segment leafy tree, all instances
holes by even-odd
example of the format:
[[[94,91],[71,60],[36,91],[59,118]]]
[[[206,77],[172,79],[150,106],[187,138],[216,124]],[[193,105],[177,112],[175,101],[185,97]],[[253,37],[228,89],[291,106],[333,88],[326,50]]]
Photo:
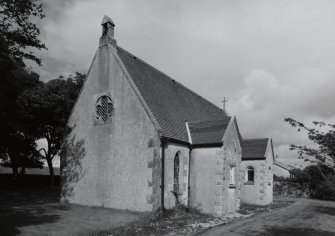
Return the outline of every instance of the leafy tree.
[[[84,81],[85,75],[77,72],[75,76],[71,76],[66,80],[60,78],[52,80],[24,92],[20,97],[21,109],[25,111],[26,119],[29,120],[31,132],[34,132],[34,135],[40,139],[45,139],[47,143],[47,148],[39,150],[43,157],[47,162],[49,169],[51,184],[53,184],[54,178],[54,173],[52,159],[59,154],[63,138],[66,132],[66,123]]]
[[[32,167],[34,162],[39,167],[39,163],[32,160],[38,157],[38,154],[34,153],[35,147],[35,141],[32,135],[29,131],[27,122],[24,118],[23,112],[18,103],[18,97],[24,90],[32,88],[40,84],[39,77],[38,75],[25,69],[21,66],[16,64],[14,69],[10,71],[11,78],[5,78],[2,84],[0,94],[0,154],[1,164],[3,165],[12,167],[14,180],[16,178],[19,167],[23,167],[26,165]]]
[[[14,178],[16,178],[19,167],[33,167],[42,165],[38,160],[38,155],[35,150],[35,139],[29,131],[27,122],[23,118],[24,116],[19,108],[17,101],[19,95],[25,90],[37,86],[40,82],[37,74],[30,71],[25,68],[25,60],[31,60],[40,65],[41,61],[32,51],[32,49],[46,49],[45,45],[38,39],[40,32],[35,22],[40,19],[44,18],[41,0],[0,0],[0,73],[1,77],[0,96],[0,157],[2,165],[13,167]]]
[[[40,65],[42,60],[35,56],[33,52],[26,50],[30,48],[41,49],[46,49],[45,45],[38,39],[40,31],[36,24],[32,22],[44,18],[42,5],[40,0],[0,0],[0,35],[1,33],[0,42],[0,68],[7,70],[11,60],[18,62],[22,65],[24,65],[24,59],[28,59],[34,61]]]
[[[315,147],[310,147],[306,145],[298,145],[290,144],[290,150],[297,150],[299,154],[299,157],[311,162],[329,166],[329,167],[334,168],[335,166],[335,124],[328,124],[324,122],[320,122],[316,121],[313,122],[313,127],[309,127],[302,123],[291,118],[286,118],[285,121],[289,123],[293,127],[297,128],[298,132],[304,131],[307,133],[309,140],[315,143]]]
[[[5,167],[11,167],[13,170],[13,177],[15,181],[18,175],[18,168],[21,168],[21,175],[25,174],[25,168],[43,168],[43,163],[40,161],[41,157],[36,150],[36,146],[35,138],[31,136],[25,134],[21,132],[16,132],[18,133],[10,135],[10,144],[8,148],[8,153],[2,154],[3,155],[1,159],[1,165]]]
[[[307,171],[296,168],[291,170],[290,175],[289,181],[292,186],[296,189],[295,193],[298,197],[302,197],[303,195],[308,194],[308,192],[310,184],[310,176]]]
[[[313,127],[309,127],[302,123],[291,118],[286,118],[285,121],[289,123],[293,127],[297,128],[298,132],[304,131],[308,134],[308,138],[316,145],[312,147],[305,145],[298,145],[290,144],[290,150],[297,150],[299,154],[299,157],[317,165],[305,168],[309,176],[309,188],[311,192],[311,196],[323,199],[327,197],[335,200],[335,129],[335,123],[331,124],[317,121],[312,122]]]
[[[276,181],[274,187],[274,192],[279,195],[294,196],[298,197],[307,196],[314,198],[326,200],[335,200],[335,187],[334,182],[335,170],[325,165],[320,164],[318,165],[312,165],[308,166],[303,169],[292,169],[290,177],[285,178],[283,177],[276,177]],[[328,178],[328,176],[332,176],[334,178]]]

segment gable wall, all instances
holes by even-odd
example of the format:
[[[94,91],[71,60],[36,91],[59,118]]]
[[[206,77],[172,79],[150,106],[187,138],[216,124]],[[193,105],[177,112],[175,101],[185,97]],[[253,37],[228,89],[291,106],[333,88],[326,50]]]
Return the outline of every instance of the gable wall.
[[[242,171],[241,164],[242,150],[238,135],[238,130],[235,122],[230,122],[232,123],[228,126],[223,139],[224,146],[223,153],[224,154],[223,161],[223,172],[224,176],[222,177],[227,181],[224,181],[222,186],[223,188],[223,200],[222,198],[223,204],[222,209],[218,209],[219,213],[224,214],[228,212],[232,212],[237,211],[240,207],[241,187]],[[235,167],[235,188],[231,188],[229,185],[230,177],[230,168],[231,166]]]
[[[86,82],[69,121],[69,125],[72,130],[66,141],[62,158],[62,200],[85,205],[99,206],[140,211],[150,211],[159,207],[158,203],[159,193],[154,195],[153,191],[159,181],[153,181],[153,174],[159,173],[160,145],[157,132],[126,78],[114,56],[115,48],[109,45],[100,48],[94,60]],[[114,103],[114,113],[111,124],[94,125],[94,115],[95,103],[98,97],[109,93]]]

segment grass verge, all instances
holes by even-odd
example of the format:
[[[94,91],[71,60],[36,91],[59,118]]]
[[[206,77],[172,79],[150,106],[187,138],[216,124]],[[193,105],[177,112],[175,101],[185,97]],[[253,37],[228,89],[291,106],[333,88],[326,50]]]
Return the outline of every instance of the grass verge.
[[[173,209],[167,210],[163,213],[159,212],[150,215],[146,218],[125,226],[115,228],[105,231],[94,233],[89,235],[99,236],[134,235],[144,236],[151,235],[198,235],[212,227],[229,223],[236,219],[248,217],[256,213],[259,213],[267,211],[271,211],[275,209],[285,207],[294,202],[295,201],[281,200],[275,199],[274,203],[266,206],[261,206],[246,204],[242,204],[240,210],[234,213],[230,213],[220,217],[212,216],[214,215],[204,214],[193,208],[189,209],[183,206],[178,206]]]

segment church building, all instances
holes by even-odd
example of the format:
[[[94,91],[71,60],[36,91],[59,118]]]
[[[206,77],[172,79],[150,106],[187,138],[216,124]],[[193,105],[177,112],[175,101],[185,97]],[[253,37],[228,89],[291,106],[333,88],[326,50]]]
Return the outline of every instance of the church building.
[[[178,204],[194,207],[205,213],[220,215],[239,209],[241,197],[245,185],[246,171],[243,166],[243,146],[245,142],[240,134],[236,118],[176,81],[118,46],[114,37],[114,22],[106,15],[102,22],[102,34],[99,45],[88,72],[86,80],[68,121],[69,133],[63,145],[61,160],[62,201],[92,206],[97,206],[138,211],[153,211],[172,208]],[[255,168],[257,173],[259,167],[249,164]],[[259,173],[263,173],[263,169],[259,168]]]

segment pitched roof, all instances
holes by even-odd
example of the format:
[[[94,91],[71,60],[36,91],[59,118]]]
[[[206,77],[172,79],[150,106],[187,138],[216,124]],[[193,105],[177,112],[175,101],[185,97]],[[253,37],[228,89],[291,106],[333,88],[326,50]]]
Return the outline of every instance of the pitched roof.
[[[111,23],[114,27],[115,25],[111,18],[105,15],[102,21],[101,25],[105,24],[106,23]]]
[[[188,142],[188,136],[185,124],[185,120],[190,121],[206,121],[221,120],[228,117],[221,109],[194,92],[177,82],[163,73],[144,62],[123,49],[117,46],[117,51],[120,58],[134,82],[162,130],[162,136],[184,142]]]
[[[244,139],[242,142],[242,160],[265,159],[267,157],[265,157],[268,144],[269,138],[260,138],[258,139]]]
[[[290,170],[294,169],[294,167],[289,165],[287,165],[281,162],[275,161],[274,160],[274,164],[277,165],[277,166],[282,168],[288,171],[292,171]]]
[[[215,144],[222,144],[222,139],[225,131],[229,123],[230,119],[230,117],[226,117],[225,119],[209,121],[192,122],[188,122],[191,137],[193,146],[194,145]]]

